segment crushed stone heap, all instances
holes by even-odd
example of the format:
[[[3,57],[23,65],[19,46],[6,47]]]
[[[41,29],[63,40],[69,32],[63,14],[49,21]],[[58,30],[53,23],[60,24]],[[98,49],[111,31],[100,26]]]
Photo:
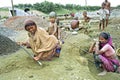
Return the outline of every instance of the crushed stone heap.
[[[8,38],[0,34],[0,55],[6,55],[16,51],[19,49],[19,46],[14,42]]]

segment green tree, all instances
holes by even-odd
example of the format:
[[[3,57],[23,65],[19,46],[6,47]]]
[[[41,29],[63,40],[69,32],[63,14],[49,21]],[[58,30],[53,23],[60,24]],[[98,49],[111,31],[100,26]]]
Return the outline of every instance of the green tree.
[[[34,9],[47,13],[52,12],[50,11],[55,11],[55,7],[58,7],[56,6],[51,2],[45,1],[41,3],[37,3],[33,5]]]
[[[119,5],[115,8],[120,9],[120,5]]]
[[[79,10],[81,9],[81,6],[80,5],[76,5],[75,4],[74,9]]]
[[[25,9],[26,7],[31,8],[33,8],[33,5],[31,4],[17,4],[19,5],[14,5],[14,7],[22,9]]]
[[[66,4],[65,8],[69,10],[72,10],[74,8],[73,4]]]

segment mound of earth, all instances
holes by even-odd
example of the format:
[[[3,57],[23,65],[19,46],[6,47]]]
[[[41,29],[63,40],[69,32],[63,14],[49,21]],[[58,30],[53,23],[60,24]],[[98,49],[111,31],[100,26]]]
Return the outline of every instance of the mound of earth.
[[[17,33],[18,35],[17,31],[14,30],[10,28],[6,27],[2,25],[0,27],[0,34],[1,34],[5,36],[10,38],[11,37],[16,35]]]
[[[109,23],[112,24],[119,24],[120,22],[120,17],[116,17],[111,19],[110,19]]]
[[[14,42],[8,38],[0,34],[0,55],[6,55],[11,53],[14,52],[19,49],[19,46]]]
[[[17,30],[23,30],[24,28],[24,22],[26,19],[30,19],[36,22],[36,23],[39,27],[43,27],[44,28],[48,27],[48,23],[47,20],[43,19],[41,18],[43,17],[33,16],[13,16],[15,17],[11,17],[6,20],[4,24],[6,25],[4,26],[10,27]]]
[[[109,16],[116,18],[120,17],[120,9],[114,9],[111,11],[111,15]]]
[[[90,36],[89,36],[79,31],[77,35],[73,35],[69,32],[66,31],[66,35],[64,40],[65,42],[62,46],[62,48],[61,53],[59,58],[55,58],[51,61],[49,62],[45,61],[41,61],[43,65],[41,66],[38,65],[34,60],[29,57],[25,51],[21,49],[17,51],[14,55],[7,56],[6,58],[0,57],[0,74],[1,80],[6,80],[10,79],[15,80],[119,80],[119,74],[115,73],[108,73],[104,76],[97,76],[98,73],[102,71],[96,69],[94,62],[93,55],[88,53],[88,49],[90,45],[93,41],[92,39],[97,37],[98,39],[98,34],[101,33],[97,31],[97,29],[96,25],[92,25],[92,27],[95,30],[88,35],[92,35]],[[113,26],[110,26],[106,28],[109,28],[113,33],[113,28],[111,28]],[[22,39],[23,37],[23,33],[21,33],[22,37],[20,36],[18,37]],[[30,52],[31,52],[31,50],[27,50]],[[109,31],[108,29],[106,30]],[[115,38],[117,38],[116,36]]]

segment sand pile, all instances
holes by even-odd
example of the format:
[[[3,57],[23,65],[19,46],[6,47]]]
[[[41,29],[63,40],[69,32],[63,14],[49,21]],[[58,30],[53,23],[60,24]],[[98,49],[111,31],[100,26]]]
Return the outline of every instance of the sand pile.
[[[0,34],[0,55],[6,55],[11,53],[14,52],[19,49],[19,46],[14,42],[8,38]]]
[[[111,19],[110,19],[109,23],[112,24],[120,24],[120,17],[115,17]]]
[[[44,19],[41,18],[43,17],[31,16],[14,16],[16,17],[11,17],[6,20],[4,24],[6,25],[4,26],[10,27],[17,30],[23,30],[24,28],[24,22],[26,19],[30,19],[35,21],[38,26],[41,27],[45,28],[48,27],[48,22]]]

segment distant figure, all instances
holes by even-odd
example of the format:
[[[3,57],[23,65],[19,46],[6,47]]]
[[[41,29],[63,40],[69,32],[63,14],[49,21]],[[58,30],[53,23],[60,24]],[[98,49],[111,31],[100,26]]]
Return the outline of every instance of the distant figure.
[[[75,18],[76,16],[79,20],[80,16],[80,12],[76,12],[74,15]]]
[[[27,12],[31,10],[27,7],[27,8],[24,9],[24,12]]]
[[[107,27],[110,14],[111,3],[109,2],[107,1],[109,0],[105,0],[103,3],[105,4],[105,10],[106,8],[109,12],[109,13],[106,18],[106,27]]]
[[[70,13],[71,17],[74,17],[76,15],[73,13],[74,12]]]
[[[87,16],[87,11],[85,11],[83,12],[84,22],[88,22],[87,23],[89,22],[91,18]]]
[[[89,24],[91,18],[87,15],[87,11],[84,11],[83,14],[84,23],[83,24],[87,27],[85,28],[89,28],[90,25]]]
[[[48,28],[48,31],[49,35],[54,35],[61,43],[60,39],[61,41],[61,30],[58,26],[59,24],[59,19],[57,18],[57,14],[56,13],[52,11],[51,13],[50,11],[49,18],[50,24]],[[59,44],[59,48],[57,45],[57,51],[56,49],[57,54],[54,55],[57,57],[61,56],[60,55],[61,46]]]
[[[48,31],[49,35],[53,35],[58,39],[62,38],[61,37],[60,34],[61,36],[60,28],[59,30],[57,23],[59,22],[57,21],[56,23],[56,18],[57,16],[55,12],[50,12],[49,17],[50,24],[48,28]]]
[[[111,4],[108,0],[106,0],[103,2],[105,5],[105,9],[109,10],[110,12]]]
[[[102,26],[102,30],[104,30],[105,26],[105,22],[108,15],[109,15],[109,11],[105,9],[105,5],[106,4],[102,3],[102,7],[101,8],[97,13],[99,15],[100,15],[99,30],[101,30],[101,26]]]
[[[25,12],[29,15],[33,14],[31,13],[29,8],[27,6],[24,10],[24,12]]]
[[[91,18],[87,16],[87,11],[85,11],[83,12],[83,16],[84,22],[83,23],[85,31],[84,33],[86,33],[87,32],[88,34],[88,30],[86,29],[90,28],[90,24],[89,23]]]
[[[79,30],[79,22],[78,17],[73,17],[75,18],[71,21],[70,26],[70,30],[75,30],[75,31]]]

